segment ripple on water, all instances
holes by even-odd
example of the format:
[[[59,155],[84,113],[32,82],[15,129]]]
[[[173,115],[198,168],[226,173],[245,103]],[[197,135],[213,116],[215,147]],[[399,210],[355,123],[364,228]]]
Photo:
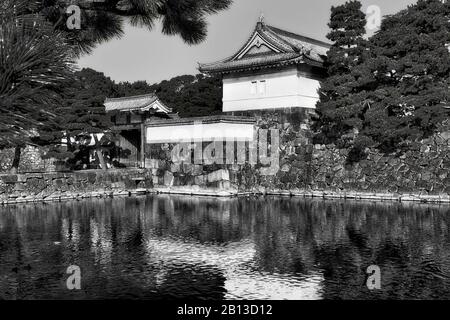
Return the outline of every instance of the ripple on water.
[[[136,299],[172,299],[181,298],[214,299],[320,299],[450,298],[450,219],[446,208],[438,206],[407,205],[395,203],[375,203],[328,201],[294,198],[211,199],[198,197],[156,196],[144,197],[28,205],[0,209],[0,299],[52,299],[56,298],[79,299],[119,298]],[[68,291],[66,285],[66,268],[73,264],[80,266],[82,273],[82,290],[78,292]],[[367,267],[374,264],[381,267],[382,290],[376,292],[369,291],[365,284]]]

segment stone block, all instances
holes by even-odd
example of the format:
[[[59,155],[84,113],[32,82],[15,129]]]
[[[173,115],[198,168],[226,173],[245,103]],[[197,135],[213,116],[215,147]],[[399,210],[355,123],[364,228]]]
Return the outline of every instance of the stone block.
[[[125,189],[125,183],[123,182],[114,182],[116,183],[112,183],[112,188],[114,189],[118,189],[122,190]]]
[[[0,179],[5,183],[12,184],[17,182],[18,180],[18,176],[16,175],[3,175],[5,176],[1,176]]]
[[[90,172],[87,174],[87,178],[88,182],[92,184],[95,183],[95,182],[97,178],[97,177],[96,173],[92,172]]]
[[[14,190],[17,191],[25,191],[26,189],[24,184],[22,183],[16,183],[14,186]]]
[[[149,169],[158,169],[159,167],[159,161],[154,159],[146,159],[145,162],[145,167]]]
[[[174,176],[171,172],[167,171],[166,171],[164,175],[164,186],[170,187],[173,186],[174,182]]]
[[[229,171],[224,169],[222,169],[210,173],[209,175],[208,173],[208,182],[227,181],[231,180],[230,179]]]
[[[314,144],[314,149],[317,150],[324,150],[326,148],[325,145],[316,144],[315,146]]]
[[[220,181],[219,184],[219,188],[222,189],[230,189],[231,187],[231,182],[229,181]]]
[[[232,164],[230,167],[231,170],[235,172],[239,172],[241,169],[241,165],[237,164]]]
[[[198,175],[202,175],[203,173],[203,165],[194,165],[193,168],[192,175],[196,176]]]
[[[183,163],[182,167],[183,173],[188,174],[192,174],[194,170],[194,165],[189,163]]]
[[[204,177],[206,176],[201,175],[199,176],[195,176],[194,180],[194,184],[200,186],[204,186],[206,184],[206,180],[208,180]]]
[[[18,175],[17,178],[17,182],[26,182],[28,177],[26,176],[28,175],[22,174],[20,175]]]
[[[166,170],[169,169],[169,166],[166,160],[158,160],[158,169]]]
[[[172,165],[171,163],[170,171],[173,173],[177,173],[181,171],[181,167],[180,163],[173,163]]]

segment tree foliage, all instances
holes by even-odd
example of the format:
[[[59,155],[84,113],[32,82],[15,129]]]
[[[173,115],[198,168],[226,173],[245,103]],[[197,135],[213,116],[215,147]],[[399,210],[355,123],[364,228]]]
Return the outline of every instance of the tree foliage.
[[[155,93],[169,107],[183,117],[196,116],[204,116],[221,113],[222,109],[221,101],[222,97],[221,80],[215,77],[206,77],[202,75],[188,75],[180,76],[151,85],[145,81],[127,82],[116,83],[102,73],[88,68],[74,73],[74,80],[69,84],[61,88],[61,104],[54,111],[57,116],[54,121],[41,128],[39,136],[36,140],[40,145],[45,145],[51,147],[46,157],[51,157],[64,161],[72,167],[78,168],[83,166],[77,162],[86,162],[91,151],[102,152],[100,150],[112,152],[111,144],[114,134],[111,130],[112,125],[110,121],[112,114],[106,114],[103,103],[107,97],[113,98]],[[106,133],[103,139],[95,144],[91,142],[94,133]],[[61,144],[62,139],[66,144]]]
[[[164,102],[182,117],[186,117],[205,116],[219,114],[222,112],[222,80],[218,77],[210,77],[199,74],[194,76],[190,75],[186,75],[173,78],[168,81],[162,81],[161,83],[150,86],[158,96]]]
[[[60,102],[59,94],[61,86],[72,79],[73,63],[69,48],[60,32],[55,31],[41,16],[29,15],[36,5],[31,1],[23,0],[19,1],[5,0],[0,6],[0,149],[7,147],[14,147],[19,148],[27,144],[33,144],[35,139],[39,134],[39,130],[54,123],[56,115],[54,109]],[[13,170],[18,166],[18,161],[14,161]],[[20,148],[16,152],[16,157],[20,157]]]
[[[40,5],[37,11],[51,21],[56,28],[64,32],[67,38],[83,53],[88,53],[98,44],[123,35],[123,29],[125,20],[129,21],[132,25],[152,30],[157,20],[161,20],[163,33],[167,35],[179,35],[187,44],[197,44],[205,39],[207,32],[207,26],[206,17],[226,9],[231,5],[232,0],[106,0],[100,1],[78,0],[38,0]],[[66,23],[71,13],[67,13],[68,6],[73,4],[81,8],[81,30],[68,30]]]
[[[354,146],[360,149],[373,145],[386,152],[408,148],[412,141],[419,140],[434,133],[442,121],[448,118],[449,110],[445,107],[449,105],[450,63],[450,54],[446,45],[450,44],[450,3],[437,0],[420,0],[415,4],[383,20],[380,30],[370,38],[357,54],[353,64],[347,61],[344,67],[339,63],[339,41],[335,43],[328,54],[330,63],[329,69],[330,78],[325,81],[321,91],[321,99],[318,105],[318,113],[320,117],[318,124],[322,132],[322,138],[343,142],[350,132],[356,132],[357,136],[352,142]],[[342,24],[330,24],[336,29],[351,30],[353,26]],[[333,72],[343,67],[341,74]],[[354,11],[348,10],[349,14]]]
[[[12,146],[16,148],[16,158],[20,158],[20,148],[28,144],[48,145],[53,146],[50,155],[66,158],[71,156],[72,147],[66,152],[62,152],[60,147],[61,137],[66,137],[70,146],[70,137],[81,137],[104,131],[110,126],[103,104],[105,96],[114,96],[114,83],[108,83],[112,86],[105,89],[105,82],[96,87],[87,78],[102,79],[102,76],[86,70],[76,74],[72,72],[72,58],[77,55],[90,52],[97,44],[123,35],[123,26],[126,19],[133,25],[152,29],[156,20],[161,19],[163,34],[180,35],[187,44],[196,44],[206,38],[206,16],[229,8],[232,0],[106,0],[100,1],[78,0],[3,0],[0,4],[0,135],[0,148]],[[69,28],[66,22],[74,13],[67,9],[74,4],[81,10],[80,29]],[[141,91],[149,86],[145,83],[141,83]],[[136,89],[140,83],[133,85]]]
[[[358,84],[359,76],[355,71],[355,67],[361,64],[367,53],[367,42],[364,38],[366,21],[364,13],[361,10],[362,4],[358,1],[351,1],[331,9],[331,17],[329,25],[331,31],[326,37],[334,42],[327,55],[327,60],[326,65],[328,72],[328,77],[322,84],[320,90],[320,100],[317,106],[317,112],[319,116],[319,122],[321,133],[320,138],[326,142],[338,140],[345,141],[344,135],[354,128],[359,119],[356,109],[359,109],[360,103],[360,98],[358,95]]]
[[[116,82],[102,73],[89,68],[85,68],[75,74],[87,91],[86,95],[96,97],[100,100],[104,101],[106,97],[115,98],[155,93],[161,100],[165,104],[176,112],[182,117],[204,116],[222,113],[222,82],[220,77],[211,77],[200,74],[194,75],[185,75],[177,76],[168,80],[164,80],[158,83],[150,84],[143,80],[134,82]]]
[[[48,145],[50,149],[46,156],[65,161],[72,166],[77,167],[77,162],[82,158],[89,158],[90,151],[95,151],[102,168],[106,168],[103,158],[102,151],[103,148],[102,141],[96,141],[98,133],[107,134],[111,131],[112,124],[110,120],[112,116],[107,114],[104,106],[104,102],[107,97],[114,93],[114,89],[115,83],[109,78],[105,77],[103,73],[97,72],[91,69],[84,69],[74,73],[73,81],[69,84],[61,88],[61,104],[55,109],[56,117],[54,123],[42,129],[39,136],[39,141],[40,145]]]
[[[125,82],[116,84],[112,97],[120,97],[147,94],[153,92],[169,107],[170,107],[182,117],[207,116],[222,113],[222,82],[220,77],[211,77],[198,74],[196,75],[185,75],[174,77],[174,78],[150,85],[144,81],[138,81],[133,83]]]

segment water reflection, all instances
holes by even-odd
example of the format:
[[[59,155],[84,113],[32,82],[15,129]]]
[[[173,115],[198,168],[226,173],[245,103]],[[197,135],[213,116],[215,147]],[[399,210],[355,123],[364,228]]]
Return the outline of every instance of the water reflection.
[[[155,299],[191,298],[208,299],[403,299],[410,298],[433,299],[449,299],[450,295],[449,207],[391,203],[325,202],[319,200],[262,198],[217,199],[177,196],[153,196],[138,198],[121,198],[5,207],[0,210],[0,299],[31,299],[132,298]],[[380,265],[382,273],[382,290],[371,291],[366,288],[366,268],[373,264]],[[67,267],[73,264],[80,266],[82,273],[82,291],[70,291],[66,289]]]

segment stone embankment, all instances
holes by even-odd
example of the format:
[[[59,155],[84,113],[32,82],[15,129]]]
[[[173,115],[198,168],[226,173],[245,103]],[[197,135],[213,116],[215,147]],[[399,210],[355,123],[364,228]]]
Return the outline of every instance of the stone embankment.
[[[122,195],[129,195],[133,193],[145,192],[152,187],[151,176],[147,170],[109,170],[106,172],[99,170],[91,170],[87,171],[46,173],[31,173],[12,175],[5,174],[0,176],[0,204],[9,204],[29,202],[56,201],[97,197],[108,197]]]
[[[240,188],[236,180],[232,180],[233,174],[226,169],[222,169],[206,174],[202,184],[174,185],[174,177],[166,172],[161,179],[152,175],[151,170],[139,170],[112,170],[105,172],[99,170],[59,173],[33,173],[13,175],[0,175],[0,203],[4,205],[31,202],[39,202],[60,201],[74,199],[84,199],[96,197],[100,198],[120,196],[129,196],[135,194],[158,193],[223,197],[258,195],[272,195],[290,197],[306,197],[328,199],[386,201],[434,203],[450,203],[450,197],[447,193],[431,194],[427,192],[420,193],[412,192],[382,192],[331,190],[316,190],[296,188],[292,189],[281,189],[258,186],[248,189]]]
[[[349,163],[349,149],[339,148],[334,145],[314,145],[308,127],[308,121],[294,118],[294,113],[286,120],[279,115],[269,113],[257,118],[259,128],[278,130],[280,146],[276,159],[278,170],[275,175],[263,175],[264,169],[260,164],[251,166],[247,163],[239,164],[222,164],[202,165],[190,163],[174,163],[171,156],[172,146],[151,146],[147,156],[146,169],[125,169],[104,171],[99,170],[72,172],[46,173],[33,173],[13,175],[4,174],[0,176],[0,204],[39,201],[57,201],[67,199],[124,195],[147,192],[213,196],[233,196],[253,194],[269,195],[315,197],[329,199],[340,199],[450,203],[450,124],[443,126],[439,132],[430,138],[412,144],[408,151],[401,154],[383,154],[376,150],[368,150],[366,159],[353,163]]]

